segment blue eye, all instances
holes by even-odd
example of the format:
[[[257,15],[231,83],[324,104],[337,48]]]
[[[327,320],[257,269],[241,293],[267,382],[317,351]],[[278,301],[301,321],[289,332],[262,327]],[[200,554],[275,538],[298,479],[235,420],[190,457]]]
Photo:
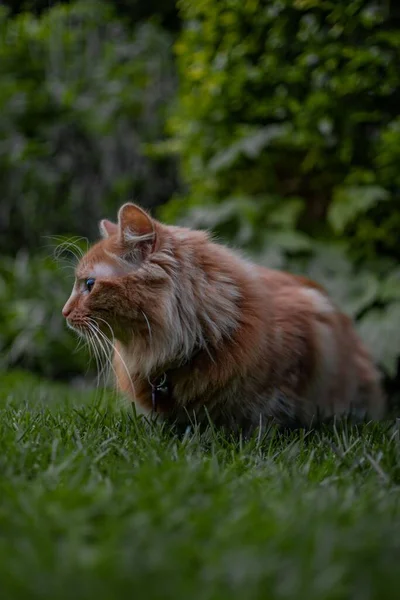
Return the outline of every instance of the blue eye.
[[[89,278],[85,281],[85,285],[88,292],[92,292],[91,291],[95,283],[95,279],[93,278]]]

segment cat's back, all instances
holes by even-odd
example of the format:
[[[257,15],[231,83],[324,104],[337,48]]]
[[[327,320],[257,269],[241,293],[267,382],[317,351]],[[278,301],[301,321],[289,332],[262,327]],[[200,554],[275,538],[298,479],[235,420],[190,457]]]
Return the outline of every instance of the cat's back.
[[[349,412],[350,407],[361,412],[366,410],[369,415],[380,418],[384,412],[385,402],[380,386],[380,377],[369,353],[359,336],[351,319],[341,311],[321,285],[305,277],[262,267],[258,267],[259,282],[269,299],[264,316],[270,321],[273,340],[270,353],[277,357],[274,371],[280,381],[287,381],[297,371],[299,380],[307,381],[301,390],[301,395],[308,398],[313,406],[319,406],[323,414]]]
[[[316,290],[326,297],[329,297],[323,286],[316,282],[304,276],[293,274],[285,271],[281,271],[262,266],[257,266],[257,275],[261,283],[273,293],[287,290],[287,288],[294,288],[298,290],[311,289]]]

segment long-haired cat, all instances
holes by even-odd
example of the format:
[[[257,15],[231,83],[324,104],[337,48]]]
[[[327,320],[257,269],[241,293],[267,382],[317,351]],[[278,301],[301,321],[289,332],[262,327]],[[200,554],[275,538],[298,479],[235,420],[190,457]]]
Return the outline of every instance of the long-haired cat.
[[[309,426],[322,419],[362,411],[372,418],[382,417],[385,407],[378,374],[350,319],[339,311],[321,287],[308,279],[261,267],[244,259],[231,250],[212,241],[206,232],[165,225],[153,219],[138,206],[128,203],[119,210],[117,225],[105,219],[99,224],[103,239],[89,250],[77,266],[75,284],[63,311],[69,325],[86,337],[113,345],[115,373],[118,387],[132,398],[141,412],[154,413],[178,423],[211,421],[232,430],[249,430],[272,421],[287,426]]]

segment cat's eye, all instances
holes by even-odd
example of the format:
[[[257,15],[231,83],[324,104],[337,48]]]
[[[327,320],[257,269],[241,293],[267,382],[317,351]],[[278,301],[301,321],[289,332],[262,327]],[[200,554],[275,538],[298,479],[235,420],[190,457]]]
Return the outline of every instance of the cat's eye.
[[[95,279],[93,278],[87,278],[85,282],[85,286],[88,292],[91,292],[95,283]]]

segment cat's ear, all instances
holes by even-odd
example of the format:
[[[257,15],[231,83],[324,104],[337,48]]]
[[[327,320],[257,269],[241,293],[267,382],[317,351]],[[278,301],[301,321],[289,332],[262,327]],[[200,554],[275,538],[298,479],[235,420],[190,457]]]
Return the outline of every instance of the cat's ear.
[[[127,203],[120,208],[118,215],[118,223],[121,240],[127,244],[151,243],[153,246],[156,236],[156,231],[154,222],[150,216],[142,209],[136,205],[129,203]]]
[[[107,238],[114,234],[118,233],[119,229],[117,225],[106,219],[104,219],[100,221],[99,226],[100,232],[103,238]]]

